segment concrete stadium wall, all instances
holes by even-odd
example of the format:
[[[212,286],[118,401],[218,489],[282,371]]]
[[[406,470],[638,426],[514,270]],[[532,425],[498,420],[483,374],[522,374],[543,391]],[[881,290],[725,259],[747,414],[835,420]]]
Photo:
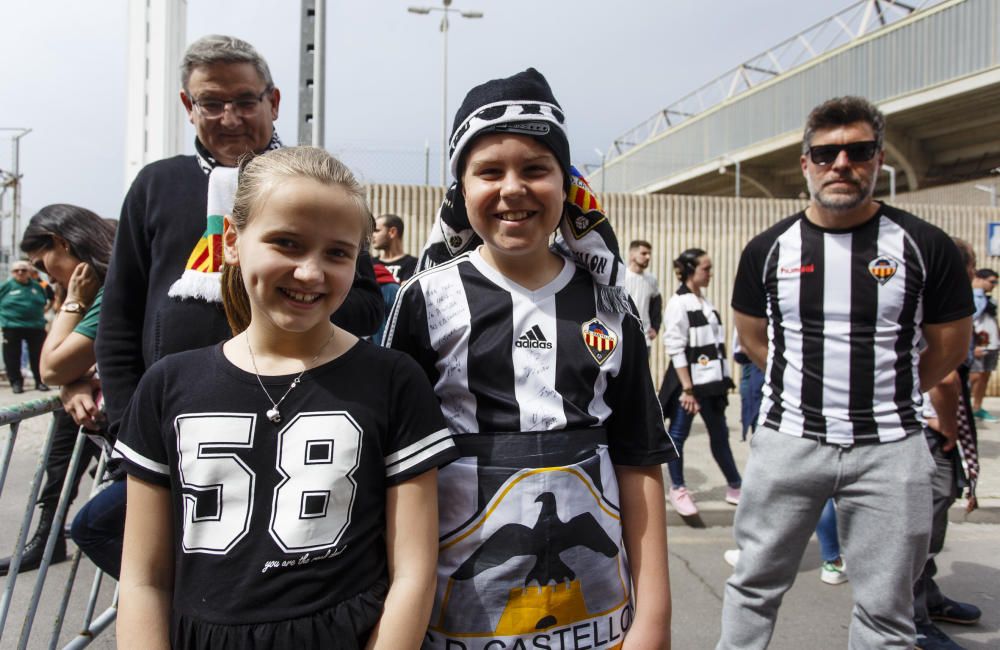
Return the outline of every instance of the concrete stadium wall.
[[[670,263],[684,249],[695,247],[707,250],[713,259],[714,273],[708,296],[718,309],[725,325],[731,331],[733,323],[729,302],[732,285],[741,251],[753,236],[785,217],[803,208],[807,204],[800,200],[768,199],[748,199],[679,195],[643,195],[611,193],[604,196],[602,202],[615,228],[625,259],[629,240],[645,239],[654,246],[650,270],[658,279],[665,302],[678,286]],[[374,215],[393,213],[402,217],[406,225],[404,237],[406,251],[416,256],[422,248],[445,190],[438,187],[391,185],[373,185],[368,188],[368,197]],[[906,204],[905,209],[940,227],[951,235],[963,238],[974,246],[981,266],[994,264],[987,255],[987,224],[992,221],[1000,222],[1000,209],[965,205],[920,205]],[[652,371],[658,386],[667,364],[661,342],[657,338],[651,358]],[[1000,395],[1000,373],[993,373],[989,395]]]

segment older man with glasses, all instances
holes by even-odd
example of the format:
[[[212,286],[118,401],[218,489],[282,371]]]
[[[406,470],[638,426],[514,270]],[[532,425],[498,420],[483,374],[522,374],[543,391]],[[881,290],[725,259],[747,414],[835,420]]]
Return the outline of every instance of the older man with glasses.
[[[200,38],[189,46],[182,61],[180,99],[196,132],[195,155],[182,155],[152,163],[140,171],[126,197],[104,291],[96,351],[111,432],[116,433],[120,417],[146,368],[166,354],[210,346],[232,336],[220,302],[221,216],[228,209],[209,202],[216,178],[233,178],[231,170],[243,156],[282,147],[273,123],[278,117],[281,94],[272,79],[267,63],[251,44],[234,37],[213,35]],[[353,288],[334,320],[359,336],[374,334],[381,322],[384,309],[368,253],[363,251],[358,260],[358,270]]]
[[[0,288],[0,326],[3,332],[3,356],[7,375],[13,393],[22,393],[24,389],[21,366],[22,360],[22,344],[27,343],[29,362],[37,391],[48,391],[49,387],[42,382],[39,368],[41,351],[46,335],[45,329],[46,323],[44,313],[48,300],[44,288],[31,277],[31,267],[27,261],[17,261],[11,267],[11,277]]]
[[[232,336],[221,303],[221,256],[222,215],[231,212],[236,166],[243,156],[262,153],[283,146],[275,130],[281,96],[264,59],[248,42],[230,36],[208,35],[190,44],[182,61],[180,99],[196,132],[195,155],[181,155],[149,164],[139,172],[125,198],[105,285],[95,348],[110,434],[116,437],[122,414],[146,369],[166,354],[209,347]],[[358,336],[372,335],[381,325],[384,307],[367,250],[359,254],[353,288],[333,320]],[[122,490],[103,490],[88,507],[101,514],[95,529],[74,528],[74,532],[90,539],[93,546],[110,547],[124,530],[125,494]]]

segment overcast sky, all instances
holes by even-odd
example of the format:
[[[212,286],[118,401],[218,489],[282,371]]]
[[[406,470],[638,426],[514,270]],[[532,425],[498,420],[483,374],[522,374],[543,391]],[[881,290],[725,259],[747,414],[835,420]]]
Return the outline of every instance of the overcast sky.
[[[453,18],[449,36],[449,125],[465,93],[474,85],[533,66],[546,75],[567,115],[573,157],[578,166],[599,164],[598,154],[617,136],[714,77],[847,6],[851,2],[817,3],[794,0],[454,0],[454,8],[485,12],[482,20]],[[117,217],[126,187],[124,173],[127,34],[127,0],[0,1],[0,127],[28,127],[34,131],[21,140],[24,221],[46,203],[79,203],[107,217]],[[438,181],[440,164],[442,43],[439,13],[424,16],[407,13],[406,7],[426,0],[328,0],[326,146],[369,182],[401,181],[420,182],[423,176],[423,146],[431,143],[431,181]],[[206,33],[230,33],[252,42],[266,58],[283,96],[277,128],[286,143],[295,144],[298,84],[299,3],[294,0],[188,0],[187,43]],[[0,169],[11,169],[9,134],[0,131]]]

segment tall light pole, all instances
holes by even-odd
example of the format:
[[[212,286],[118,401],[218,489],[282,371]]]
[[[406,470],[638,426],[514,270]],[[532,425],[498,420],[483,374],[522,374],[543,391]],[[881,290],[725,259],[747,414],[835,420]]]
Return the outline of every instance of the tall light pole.
[[[719,168],[719,174],[725,175],[728,162],[729,163],[733,163],[735,167],[735,182],[734,193],[736,198],[741,198],[741,164],[740,160],[724,155],[722,158],[722,163]]]
[[[896,193],[896,175],[897,171],[895,167],[887,163],[883,163],[881,169],[889,174],[890,182],[890,201],[895,201]]]
[[[20,204],[21,200],[20,191],[21,179],[19,159],[19,150],[20,140],[33,130],[29,128],[0,128],[3,131],[18,131],[12,138],[12,156],[13,170],[10,181],[13,192],[11,218],[11,260],[17,256],[17,247],[19,232]]]
[[[443,66],[442,89],[442,149],[441,172],[441,184],[447,187],[448,153],[448,129],[447,122],[448,118],[447,95],[447,66],[448,60],[447,37],[449,26],[448,13],[456,13],[465,18],[482,18],[484,14],[478,11],[463,11],[451,8],[452,0],[442,0],[442,7],[408,7],[408,11],[416,14],[427,15],[434,11],[438,11],[443,13],[440,25],[440,30],[443,36]]]
[[[323,147],[325,143],[325,50],[326,0],[301,0],[301,12],[300,21],[301,27],[300,46],[298,144]]]
[[[4,217],[4,200],[9,189],[13,188],[16,183],[16,177],[10,172],[0,169],[0,218]],[[11,246],[13,247],[15,243],[16,237],[13,233],[13,217],[11,214]],[[6,262],[13,262],[13,251]]]
[[[996,208],[997,206],[997,189],[996,185],[991,185],[975,184],[974,189],[988,193],[990,196],[990,206]]]
[[[603,196],[605,192],[606,182],[605,183],[606,165],[606,157],[604,153],[598,148],[594,148],[595,153],[600,157],[601,161],[601,173],[602,177],[601,186],[601,197],[602,201],[605,200]]]

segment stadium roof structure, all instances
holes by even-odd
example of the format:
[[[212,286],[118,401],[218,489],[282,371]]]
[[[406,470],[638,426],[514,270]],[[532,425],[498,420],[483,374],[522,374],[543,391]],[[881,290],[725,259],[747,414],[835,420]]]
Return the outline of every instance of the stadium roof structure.
[[[613,140],[602,168],[590,171],[592,185],[611,192],[733,195],[738,175],[742,196],[796,197],[805,190],[799,165],[803,121],[812,107],[831,97],[850,94],[865,96],[887,115],[886,157],[900,192],[984,176],[1000,164],[1000,12],[1000,0],[927,0],[913,4],[889,0],[861,0],[739,65],[663,109]],[[881,181],[887,190],[888,175]]]

